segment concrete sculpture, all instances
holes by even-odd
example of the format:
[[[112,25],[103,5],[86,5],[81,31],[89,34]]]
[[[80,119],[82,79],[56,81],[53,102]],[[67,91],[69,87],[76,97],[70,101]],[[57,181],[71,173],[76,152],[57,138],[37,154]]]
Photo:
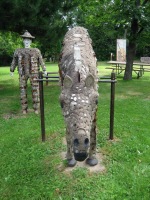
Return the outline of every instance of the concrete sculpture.
[[[62,108],[63,114],[66,124],[67,155],[68,166],[75,166],[77,161],[82,161],[86,159],[86,162],[91,166],[95,166],[98,162],[96,158],[96,115],[98,100],[98,85],[97,60],[91,44],[92,42],[86,29],[81,27],[75,27],[67,32],[64,39],[62,53],[60,58],[59,67],[60,78],[61,88],[60,103]]]
[[[47,74],[45,64],[44,64],[40,50],[36,48],[30,48],[30,45],[34,37],[27,31],[24,31],[26,32],[22,35],[23,41],[25,48],[16,49],[16,50],[14,53],[14,54],[10,69],[11,75],[12,76],[16,66],[18,66],[19,80],[20,86],[21,102],[23,115],[27,113],[28,104],[27,101],[27,82],[29,78],[31,85],[32,89],[32,93],[33,107],[35,113],[38,114],[39,106],[39,84],[37,80],[36,80],[38,77],[38,73],[40,69],[40,64],[45,74]]]

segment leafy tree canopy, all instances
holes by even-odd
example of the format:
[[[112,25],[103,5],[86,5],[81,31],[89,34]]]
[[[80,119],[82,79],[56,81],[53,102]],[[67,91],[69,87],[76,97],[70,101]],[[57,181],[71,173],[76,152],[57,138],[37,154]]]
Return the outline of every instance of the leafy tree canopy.
[[[35,41],[39,41],[40,46],[41,50],[44,55],[48,54],[53,54],[60,51],[61,41],[64,35],[67,30],[68,22],[64,18],[71,9],[76,6],[76,2],[69,1],[65,0],[25,0],[27,1],[21,0],[0,0],[0,31],[8,31],[15,32],[21,35],[26,30],[36,37]],[[68,23],[72,23],[71,21]]]
[[[132,49],[133,55],[130,63],[131,65],[136,51],[136,47],[138,44],[138,55],[144,54],[144,45],[148,46],[150,25],[150,0],[100,0],[50,0],[12,0],[0,0],[0,30],[16,32],[21,35],[26,30],[36,37],[34,42],[39,41],[38,46],[41,50],[44,56],[49,57],[54,56],[57,58],[60,52],[62,40],[68,28],[77,25],[83,26],[87,28],[93,41],[94,49],[99,60],[108,60],[110,57],[110,52],[115,54],[116,50],[116,39],[126,37],[128,40],[128,46]]]

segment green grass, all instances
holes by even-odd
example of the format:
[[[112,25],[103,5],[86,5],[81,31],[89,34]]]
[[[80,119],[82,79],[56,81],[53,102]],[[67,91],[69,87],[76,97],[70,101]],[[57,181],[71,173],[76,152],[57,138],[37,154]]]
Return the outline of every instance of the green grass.
[[[45,109],[46,137],[47,139],[45,143],[41,143],[40,117],[34,114],[32,110],[32,102],[30,88],[30,84],[28,84],[29,113],[25,116],[22,115],[21,110],[19,92],[19,84],[17,70],[14,74],[14,77],[9,77],[9,67],[0,67],[0,162],[0,199],[5,200],[72,200],[146,200],[150,199],[150,186],[149,182],[150,174],[150,154],[149,150],[150,142],[149,137],[150,125],[149,121],[150,115],[150,90],[149,86],[150,82],[150,73],[146,73],[140,79],[136,79],[136,74],[133,73],[133,81],[122,81],[123,74],[119,75],[116,87],[115,112],[115,120],[114,131],[115,139],[112,143],[108,140],[109,130],[109,112],[110,84],[99,83],[99,100],[97,120],[98,132],[97,138],[98,146],[103,156],[103,161],[106,171],[102,173],[90,173],[85,169],[78,168],[69,174],[64,174],[65,163],[60,156],[60,152],[65,151],[66,148],[62,141],[65,135],[65,127],[58,98],[60,93],[60,88],[56,82],[49,83],[48,87],[44,85]],[[111,70],[105,70],[106,63],[99,63],[99,67],[101,76],[110,75]],[[47,71],[58,71],[57,65],[48,63],[47,66]],[[63,168],[58,167],[63,164]]]

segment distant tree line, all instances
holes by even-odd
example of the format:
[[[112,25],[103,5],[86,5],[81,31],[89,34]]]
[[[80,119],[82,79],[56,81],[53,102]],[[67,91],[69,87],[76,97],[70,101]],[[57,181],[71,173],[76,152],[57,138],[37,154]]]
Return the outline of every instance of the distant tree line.
[[[77,25],[87,28],[92,39],[95,52],[98,60],[110,60],[110,53],[116,54],[116,38],[126,38],[128,51],[127,58],[127,71],[124,79],[132,79],[132,68],[133,60],[139,58],[142,56],[150,56],[150,39],[150,1],[148,0],[104,0],[100,1],[96,0],[39,0],[35,1],[27,0],[0,0],[0,65],[9,64],[15,48],[22,47],[22,41],[19,35],[20,34],[27,30],[36,37],[34,44],[37,47],[42,51],[43,57],[57,61],[61,50],[61,46],[63,38],[68,29]]]

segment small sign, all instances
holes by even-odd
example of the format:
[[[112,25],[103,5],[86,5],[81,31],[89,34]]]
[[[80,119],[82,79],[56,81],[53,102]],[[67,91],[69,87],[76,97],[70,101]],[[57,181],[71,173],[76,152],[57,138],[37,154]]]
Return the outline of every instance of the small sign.
[[[126,62],[126,39],[117,39],[117,61]]]

